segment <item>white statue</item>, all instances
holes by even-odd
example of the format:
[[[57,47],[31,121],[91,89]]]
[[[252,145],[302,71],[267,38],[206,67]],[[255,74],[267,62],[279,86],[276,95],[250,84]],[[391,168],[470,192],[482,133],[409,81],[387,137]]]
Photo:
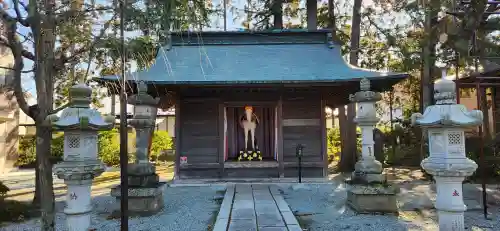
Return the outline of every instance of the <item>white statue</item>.
[[[245,150],[248,150],[248,133],[250,132],[251,139],[252,145],[252,150],[255,150],[255,130],[257,126],[259,123],[258,117],[253,113],[253,108],[250,106],[245,106],[245,115],[242,116],[240,120],[240,124],[244,131],[245,137],[244,135],[245,141]]]

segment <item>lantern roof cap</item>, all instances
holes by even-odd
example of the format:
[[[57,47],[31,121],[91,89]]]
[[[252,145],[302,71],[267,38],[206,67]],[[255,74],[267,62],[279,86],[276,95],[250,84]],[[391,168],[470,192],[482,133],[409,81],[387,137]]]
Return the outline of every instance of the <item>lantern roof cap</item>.
[[[352,102],[375,102],[381,100],[382,98],[381,93],[377,92],[371,90],[371,84],[369,79],[365,78],[364,78],[359,81],[360,90],[354,94],[349,95],[349,100]]]
[[[443,78],[436,81],[434,85],[434,98],[437,104],[429,106],[425,109],[424,114],[416,113],[412,115],[412,123],[424,127],[464,127],[477,126],[481,124],[483,119],[483,113],[478,110],[472,110],[470,111],[463,105],[456,103],[456,86],[454,82],[447,79]]]
[[[148,86],[145,82],[141,81],[137,83],[137,94],[130,96],[127,101],[128,104],[140,106],[142,105],[151,106],[157,106],[159,102],[160,98],[154,98],[150,95],[148,93]]]
[[[104,117],[95,109],[90,108],[92,89],[87,85],[82,83],[73,86],[70,90],[70,106],[62,110],[59,117],[57,114],[49,115],[46,119],[55,130],[111,130],[114,126],[114,117]]]

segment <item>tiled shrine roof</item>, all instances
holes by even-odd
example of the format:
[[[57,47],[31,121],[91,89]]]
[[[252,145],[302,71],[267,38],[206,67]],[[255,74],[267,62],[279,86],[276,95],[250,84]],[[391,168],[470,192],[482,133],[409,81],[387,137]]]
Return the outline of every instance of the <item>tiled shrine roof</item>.
[[[170,45],[160,48],[154,64],[148,69],[132,73],[129,79],[155,84],[192,85],[237,84],[260,83],[264,84],[283,83],[324,83],[342,81],[353,81],[365,78],[373,80],[391,79],[393,83],[408,76],[402,73],[381,72],[359,68],[349,65],[341,55],[340,46],[331,42],[328,31],[282,31],[278,32],[186,32],[171,35]],[[106,81],[118,81],[118,76],[105,76],[98,79]]]

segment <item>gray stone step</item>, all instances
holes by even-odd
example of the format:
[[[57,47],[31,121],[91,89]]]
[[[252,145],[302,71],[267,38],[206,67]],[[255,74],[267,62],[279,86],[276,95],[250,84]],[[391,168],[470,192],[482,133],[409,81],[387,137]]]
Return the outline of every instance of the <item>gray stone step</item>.
[[[235,184],[237,185],[228,186],[213,230],[216,231],[251,231],[255,230],[264,231],[298,231],[302,230],[286,202],[283,198],[278,190],[271,185],[265,185]]]

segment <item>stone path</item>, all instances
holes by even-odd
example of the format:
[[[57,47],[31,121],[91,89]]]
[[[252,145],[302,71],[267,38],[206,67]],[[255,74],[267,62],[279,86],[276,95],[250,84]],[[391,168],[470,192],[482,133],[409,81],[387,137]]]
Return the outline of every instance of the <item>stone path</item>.
[[[236,184],[228,187],[214,227],[214,231],[302,231],[295,217],[291,211],[288,205],[281,195],[277,188],[271,185],[253,184]]]

